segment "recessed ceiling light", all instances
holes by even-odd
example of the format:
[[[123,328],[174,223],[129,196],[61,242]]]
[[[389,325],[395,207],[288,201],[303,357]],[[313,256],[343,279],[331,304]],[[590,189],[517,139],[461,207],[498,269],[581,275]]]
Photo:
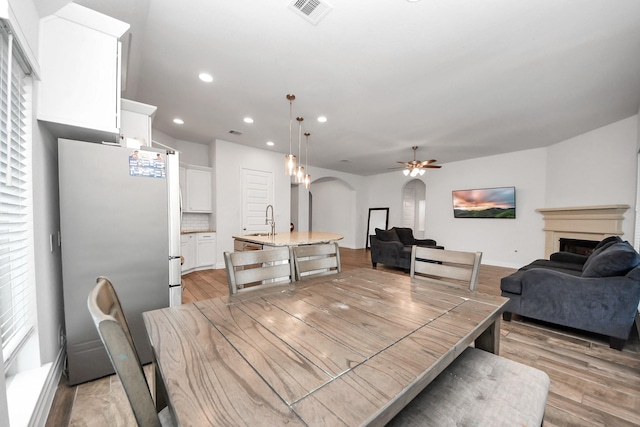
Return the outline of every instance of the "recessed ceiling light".
[[[273,141],[268,141],[267,140],[266,145],[270,146],[274,146],[275,145]]]
[[[249,117],[246,117],[242,120],[246,123],[250,124],[254,122],[254,120],[253,119]]]
[[[210,83],[213,82],[213,76],[207,73],[200,73],[198,78],[204,82]]]
[[[409,2],[418,2],[421,0],[406,0]]]
[[[174,118],[173,121],[175,124],[179,124],[180,125],[184,124],[184,121],[182,119],[178,118]]]
[[[319,116],[321,117],[318,117],[317,121],[321,123],[325,123],[327,120],[328,119],[324,116]]]

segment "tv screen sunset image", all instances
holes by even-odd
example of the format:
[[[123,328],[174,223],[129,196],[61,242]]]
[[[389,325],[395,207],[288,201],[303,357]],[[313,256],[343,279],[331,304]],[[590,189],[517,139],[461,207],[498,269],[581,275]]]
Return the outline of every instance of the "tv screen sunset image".
[[[454,218],[515,218],[515,187],[501,187],[499,188],[465,190],[459,190],[453,191],[453,196]]]

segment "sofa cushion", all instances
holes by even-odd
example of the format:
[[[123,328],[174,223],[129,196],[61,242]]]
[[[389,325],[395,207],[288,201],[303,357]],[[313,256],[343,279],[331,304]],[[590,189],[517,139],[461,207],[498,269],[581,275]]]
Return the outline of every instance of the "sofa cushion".
[[[582,272],[581,265],[554,261],[550,260],[543,259],[539,259],[534,261],[528,265],[521,268],[521,270],[528,270],[532,268],[542,268],[562,272],[566,274],[570,274],[576,276],[581,276]]]
[[[517,295],[521,295],[522,291],[522,277],[525,272],[526,271],[521,269],[501,279],[501,283],[500,285],[501,291]]]
[[[623,242],[621,238],[618,236],[610,236],[602,240],[595,246],[594,251],[599,249],[604,246],[609,246],[614,243],[618,243]]]
[[[391,229],[396,231],[398,237],[402,243],[402,244],[406,246],[410,246],[415,244],[415,241],[412,230],[411,228],[395,227]]]
[[[582,277],[601,277],[622,276],[626,275],[629,271],[640,264],[640,256],[628,242],[618,242],[605,247],[605,249],[596,254],[589,259],[589,264],[584,266]]]
[[[376,236],[379,240],[384,241],[396,241],[400,242],[400,240],[395,230],[393,229],[388,230],[384,230],[377,228],[375,230]]]
[[[594,258],[611,246],[616,243],[621,243],[622,241],[619,236],[609,236],[598,243],[583,265],[583,271],[585,270]]]
[[[557,262],[571,265],[566,267],[575,269],[582,270],[584,264],[588,258],[588,256],[569,252],[565,252],[561,251],[561,252],[552,253],[549,258],[550,262],[551,261]]]

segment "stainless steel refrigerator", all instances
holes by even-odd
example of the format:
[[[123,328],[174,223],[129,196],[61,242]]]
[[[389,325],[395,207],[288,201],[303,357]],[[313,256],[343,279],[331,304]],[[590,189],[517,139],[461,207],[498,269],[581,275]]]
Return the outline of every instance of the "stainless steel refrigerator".
[[[135,149],[87,142],[58,139],[59,165],[59,184],[63,286],[68,376],[71,385],[109,375],[114,372],[87,308],[87,298],[99,275],[108,277],[115,287],[142,363],[151,362],[152,356],[142,318],[142,312],[181,304],[179,163],[178,154],[152,148]]]

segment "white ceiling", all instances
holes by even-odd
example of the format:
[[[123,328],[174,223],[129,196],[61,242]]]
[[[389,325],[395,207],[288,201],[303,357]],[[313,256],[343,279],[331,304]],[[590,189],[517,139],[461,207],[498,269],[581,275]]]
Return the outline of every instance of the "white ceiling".
[[[315,26],[288,8],[288,0],[77,0],[80,4],[131,24],[131,42],[123,97],[158,106],[153,127],[175,139],[204,143],[219,139],[283,153],[289,152],[289,104],[284,95],[295,93],[294,116],[304,116],[304,130],[310,132],[309,165],[363,175],[385,172],[400,160],[412,160],[412,145],[418,145],[418,160],[435,158],[442,163],[550,145],[638,113],[640,105],[640,0],[424,0],[414,3],[403,0],[328,0],[334,9]],[[67,0],[34,0],[41,16],[46,16],[66,4]],[[216,80],[209,86],[196,78],[202,70],[212,74]],[[294,154],[297,154],[297,126],[294,118]],[[171,123],[174,116],[184,119],[182,127]],[[329,120],[322,125],[314,119],[325,114]],[[250,125],[243,123],[245,115],[256,120]],[[240,137],[229,134],[231,129],[244,133]],[[269,149],[265,142],[272,139],[277,145]]]

